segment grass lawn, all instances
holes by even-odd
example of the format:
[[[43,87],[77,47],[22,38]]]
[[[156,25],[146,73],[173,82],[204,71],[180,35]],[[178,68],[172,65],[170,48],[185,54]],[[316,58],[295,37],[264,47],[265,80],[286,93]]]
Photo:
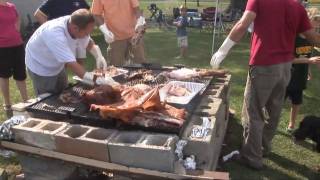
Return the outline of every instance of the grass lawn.
[[[230,172],[231,178],[236,179],[309,179],[313,180],[320,179],[320,172],[316,172],[315,168],[320,165],[320,158],[319,154],[311,150],[311,144],[308,140],[305,147],[293,144],[290,135],[285,131],[289,117],[289,103],[287,102],[283,110],[280,123],[275,137],[273,141],[273,149],[271,155],[265,159],[266,169],[259,172],[254,171],[234,163],[228,163],[222,166],[221,170]],[[150,28],[145,35],[145,46],[147,58],[150,62],[156,62],[165,65],[184,64],[190,67],[196,67],[209,68],[209,64],[212,39],[212,32],[201,32],[197,29],[189,29],[189,54],[188,58],[178,60],[173,58],[178,55],[178,49],[176,43],[175,30],[160,30],[157,28]],[[223,63],[223,68],[229,69],[232,75],[231,98],[230,97],[231,108],[236,109],[236,115],[230,122],[225,146],[222,153],[226,154],[233,150],[238,149],[241,143],[242,130],[241,128],[240,115],[243,97],[243,93],[246,79],[249,50],[249,37],[247,36],[235,47]],[[320,99],[318,94],[320,91],[320,78],[319,69],[312,68],[313,76],[312,80],[308,84],[308,88],[304,94],[304,103],[299,116],[299,120],[305,115],[311,114],[320,116],[319,108],[317,106]],[[18,163],[14,158],[8,159],[0,158],[0,166],[14,172],[19,171]],[[20,98],[19,94],[13,81],[11,81],[10,91],[13,102],[19,102]],[[105,52],[106,45],[100,33],[96,31],[92,36]],[[91,56],[86,64],[88,69],[92,69],[94,64]],[[28,91],[30,96],[33,96],[31,81],[28,78]],[[0,121],[5,119],[3,111],[0,111]],[[151,2],[142,1],[142,8]],[[218,42],[219,46],[225,37],[221,36]],[[163,6],[169,8],[173,4],[163,4]],[[0,104],[4,103],[2,97],[0,97]],[[174,5],[178,3],[172,1]],[[194,2],[191,6],[195,6]]]

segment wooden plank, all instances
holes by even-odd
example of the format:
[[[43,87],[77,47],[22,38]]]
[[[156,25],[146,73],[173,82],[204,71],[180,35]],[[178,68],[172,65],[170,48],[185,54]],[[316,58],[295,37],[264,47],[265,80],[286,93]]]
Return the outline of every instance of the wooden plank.
[[[6,148],[17,151],[29,153],[42,156],[61,160],[79,164],[83,165],[97,168],[102,169],[114,171],[119,171],[151,176],[173,179],[190,179],[209,180],[218,179],[225,180],[229,179],[229,174],[223,172],[201,171],[195,171],[189,174],[178,174],[163,172],[152,170],[137,168],[126,167],[126,166],[105,162],[100,161],[86,158],[70,155],[38,148],[5,141],[1,141],[1,145]]]

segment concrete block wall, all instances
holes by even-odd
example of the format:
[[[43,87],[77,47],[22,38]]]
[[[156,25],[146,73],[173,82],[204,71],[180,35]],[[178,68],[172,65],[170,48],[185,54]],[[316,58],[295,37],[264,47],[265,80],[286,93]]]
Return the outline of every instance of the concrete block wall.
[[[229,102],[230,86],[231,80],[231,76],[232,75],[228,74],[223,77],[219,77],[214,80],[209,86],[205,92],[205,94],[209,95],[213,95],[216,98],[220,98],[222,99],[224,103]]]
[[[66,128],[68,124],[63,122],[57,122],[46,120],[34,118],[30,118],[25,122],[23,123],[13,127],[13,131],[15,135],[15,141],[18,143],[29,145],[46,149],[51,150],[56,150],[55,140],[54,139],[54,135],[59,132]]]
[[[78,125],[69,125],[66,129],[58,133],[55,138],[56,141],[57,151],[62,153],[74,155],[88,158],[102,161],[109,162],[110,160],[108,147],[107,145],[111,138],[116,135],[118,131],[111,129],[96,128],[88,126]]]
[[[213,147],[217,144],[218,139],[222,137],[220,130],[224,125],[225,119],[224,121],[225,115],[225,108],[223,104],[221,99],[214,98],[208,99],[210,98],[203,97],[203,101],[200,102],[200,104],[191,118],[187,127],[182,134],[182,139],[188,140],[188,143],[184,149],[184,154],[188,156],[191,155],[195,155],[196,157],[197,166],[205,169],[210,170],[214,159],[220,155],[213,151]],[[207,136],[200,138],[196,138],[190,136],[194,128],[201,127],[202,123],[202,117],[208,117],[210,121],[210,125]],[[213,101],[209,103],[208,102],[204,103],[204,101],[209,101]],[[202,103],[207,106],[201,106]]]
[[[176,160],[174,152],[175,148],[175,144],[178,139],[178,137],[174,135],[158,134],[153,134],[141,132],[121,132],[108,143],[108,146],[110,154],[111,162],[127,166],[133,167],[150,169],[168,172],[174,172],[174,163]]]
[[[204,93],[200,102],[189,121],[180,138],[187,140],[189,142],[184,149],[184,155],[195,155],[196,157],[197,167],[207,170],[215,170],[217,165],[218,159],[220,155],[221,148],[224,138],[228,122],[230,85],[231,75],[227,75],[216,79],[212,82]],[[201,126],[202,122],[202,117],[207,117],[211,120],[209,130],[207,136],[200,138],[196,138],[190,137],[193,129]]]

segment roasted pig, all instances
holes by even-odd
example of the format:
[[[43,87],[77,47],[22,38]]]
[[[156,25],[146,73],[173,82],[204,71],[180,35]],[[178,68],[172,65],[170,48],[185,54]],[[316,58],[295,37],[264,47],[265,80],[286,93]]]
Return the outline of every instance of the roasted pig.
[[[121,99],[121,86],[115,86],[113,87],[109,85],[100,85],[102,86],[98,86],[91,90],[83,94],[83,101],[88,104],[95,104],[99,105],[110,104],[117,102]]]
[[[96,104],[91,104],[90,110],[98,110],[100,115],[103,119],[112,118],[118,119],[125,123],[130,124],[136,124],[135,120],[137,120],[137,117],[144,117],[144,119],[148,118],[157,121],[164,121],[161,123],[170,123],[175,126],[181,127],[187,112],[183,109],[178,109],[166,104],[160,103],[159,88],[157,87],[152,89],[146,85],[137,85],[133,87],[122,88],[122,92],[118,94],[122,97],[116,99],[118,100],[113,103],[106,103],[102,105]],[[109,92],[109,89],[111,92],[115,88],[106,88],[109,94],[114,94]]]

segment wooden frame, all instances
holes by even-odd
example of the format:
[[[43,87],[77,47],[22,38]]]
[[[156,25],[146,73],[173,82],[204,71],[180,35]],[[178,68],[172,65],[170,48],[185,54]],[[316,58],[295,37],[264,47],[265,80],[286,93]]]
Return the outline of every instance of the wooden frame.
[[[20,144],[4,141],[1,142],[2,147],[16,151],[21,152],[28,153],[45,157],[57,159],[69,162],[83,165],[100,169],[113,171],[118,172],[122,172],[135,174],[142,175],[152,176],[160,178],[173,179],[188,179],[209,180],[218,179],[225,180],[229,179],[229,174],[224,172],[204,171],[194,171],[187,174],[179,174],[164,172],[153,170],[138,168],[133,168],[117,164],[100,161],[86,158],[62,153],[43,149],[35,147]]]

